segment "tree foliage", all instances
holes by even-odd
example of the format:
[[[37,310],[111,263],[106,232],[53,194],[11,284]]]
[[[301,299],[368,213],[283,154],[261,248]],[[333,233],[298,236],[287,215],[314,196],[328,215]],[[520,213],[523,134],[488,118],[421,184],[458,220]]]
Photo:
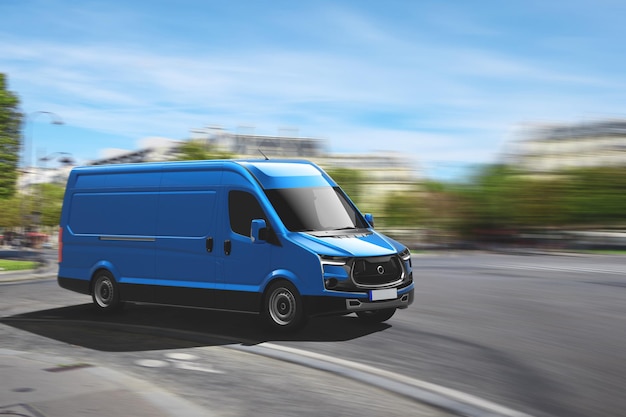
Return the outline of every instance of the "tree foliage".
[[[626,201],[626,167],[611,167],[583,168],[565,171],[542,177],[528,176],[502,165],[492,165],[484,168],[466,185],[460,187],[457,191],[463,202],[463,227],[467,230],[473,229],[488,230],[560,227],[621,226],[625,225]]]
[[[21,140],[21,133],[22,115],[19,110],[19,98],[14,94],[7,90],[6,76],[0,72],[0,198],[5,199],[14,195],[17,176],[17,169]]]
[[[38,204],[40,205],[41,219],[41,225],[52,227],[59,225],[64,194],[66,186],[52,183],[44,183],[37,186],[39,198]]]
[[[511,227],[516,215],[516,206],[514,202],[518,188],[517,179],[509,167],[502,165],[494,165],[481,168],[466,185],[460,186],[455,191],[462,203],[462,213],[463,219],[461,228],[466,229],[498,229]]]
[[[599,168],[571,170],[565,173],[566,179],[562,186],[562,204],[564,212],[563,218],[564,222],[585,225],[595,225],[626,224],[626,167],[597,167]]]
[[[440,234],[449,232],[457,227],[459,216],[460,199],[447,184],[436,181],[427,180],[414,183],[412,189],[402,192],[398,192],[388,195],[385,201],[382,226],[397,228],[401,227],[429,229],[431,232]]]
[[[327,174],[332,177],[335,181],[344,191],[354,203],[358,206],[362,191],[364,178],[362,172],[358,170],[346,168],[333,168],[325,170]]]
[[[22,206],[25,203],[23,195],[15,194],[11,197],[0,199],[0,229],[10,229],[18,227],[22,225],[21,218],[22,220],[22,212],[26,209]]]
[[[221,151],[214,146],[199,140],[186,140],[181,146],[176,160],[204,160],[227,159],[231,158],[234,156],[227,152]]]
[[[404,193],[395,192],[388,195],[386,198],[383,211],[378,217],[381,218],[381,225],[388,227],[413,227],[424,223],[426,214],[423,208],[422,200],[418,192]]]
[[[420,227],[466,235],[482,232],[501,232],[551,228],[626,227],[626,167],[604,167],[575,169],[542,176],[530,175],[503,164],[483,165],[474,175],[462,184],[449,184],[428,180],[419,182],[412,190],[387,195],[381,212],[376,214],[381,226],[398,228],[404,226],[410,228]],[[365,188],[363,171],[339,168],[326,170],[358,205]]]

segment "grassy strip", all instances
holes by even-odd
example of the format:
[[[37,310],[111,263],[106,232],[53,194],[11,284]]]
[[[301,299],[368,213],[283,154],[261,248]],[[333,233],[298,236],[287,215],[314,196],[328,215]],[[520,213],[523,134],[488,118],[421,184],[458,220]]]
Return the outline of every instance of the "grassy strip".
[[[16,260],[0,259],[0,271],[16,271],[34,269],[38,266],[38,263],[34,261],[22,261]]]
[[[626,255],[626,250],[585,250],[584,253],[595,254],[615,255]]]

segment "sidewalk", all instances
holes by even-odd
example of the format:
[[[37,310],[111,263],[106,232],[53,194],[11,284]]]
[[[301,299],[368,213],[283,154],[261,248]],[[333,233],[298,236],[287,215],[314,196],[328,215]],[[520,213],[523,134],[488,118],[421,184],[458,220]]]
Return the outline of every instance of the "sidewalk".
[[[136,377],[82,360],[0,348],[0,414],[28,417],[56,417],[79,416],[105,417],[116,416],[149,417],[208,417],[242,415],[272,416],[277,415],[319,415],[311,406],[317,397],[327,399],[330,404],[341,404],[341,409],[327,408],[319,412],[328,415],[343,415],[355,411],[354,403],[371,408],[360,413],[366,415],[380,415],[384,412],[394,415],[409,415],[417,417],[451,417],[457,415],[478,415],[441,409],[385,389],[356,380],[311,366],[282,359],[285,373],[267,370],[277,368],[276,358],[251,353],[248,349],[222,350],[219,354],[224,360],[219,365],[224,371],[223,383],[237,389],[216,394],[208,393],[202,406]],[[300,389],[301,399],[281,396],[285,391],[285,379]],[[258,376],[261,383],[280,388],[268,395],[266,387],[259,387],[255,381]],[[192,366],[179,368],[193,373],[200,369]],[[328,392],[319,387],[342,387]],[[504,417],[501,413],[488,415]],[[233,372],[233,365],[241,372]],[[462,404],[458,410],[467,410]]]
[[[211,412],[144,381],[108,368],[75,361],[68,358],[12,350],[0,348],[0,415],[13,415],[31,417],[104,416],[114,416],[131,415],[135,417],[213,416]],[[36,270],[12,271],[0,271],[0,284],[5,283],[54,278],[57,274],[57,264],[50,264]]]
[[[53,265],[33,270],[11,271],[0,271],[0,284],[4,283],[19,282],[36,280],[52,278],[56,278],[58,269],[57,265]]]
[[[110,369],[83,363],[76,363],[69,359],[4,349],[0,349],[0,368],[2,372],[0,387],[0,414],[34,417],[101,416],[116,416],[131,415],[135,417],[212,416],[211,412],[146,382]]]

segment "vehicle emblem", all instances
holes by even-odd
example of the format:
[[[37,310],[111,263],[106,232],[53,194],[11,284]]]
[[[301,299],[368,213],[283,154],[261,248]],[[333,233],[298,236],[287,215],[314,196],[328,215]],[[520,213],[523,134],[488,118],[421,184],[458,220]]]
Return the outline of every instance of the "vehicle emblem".
[[[378,265],[377,267],[377,271],[379,275],[383,275],[385,272],[385,270],[383,266],[382,265]]]

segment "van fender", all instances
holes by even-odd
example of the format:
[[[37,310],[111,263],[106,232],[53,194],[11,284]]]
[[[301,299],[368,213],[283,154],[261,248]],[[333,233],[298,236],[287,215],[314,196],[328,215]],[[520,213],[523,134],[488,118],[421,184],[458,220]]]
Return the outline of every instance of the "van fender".
[[[101,269],[104,269],[110,272],[117,283],[119,283],[120,276],[119,272],[111,262],[105,260],[101,260],[94,264],[90,270],[89,278],[90,282],[96,272]]]
[[[273,271],[267,276],[262,285],[263,291],[264,293],[270,283],[276,280],[283,279],[288,281],[292,283],[301,294],[305,289],[301,280],[296,274],[289,270],[285,269],[278,269]]]

